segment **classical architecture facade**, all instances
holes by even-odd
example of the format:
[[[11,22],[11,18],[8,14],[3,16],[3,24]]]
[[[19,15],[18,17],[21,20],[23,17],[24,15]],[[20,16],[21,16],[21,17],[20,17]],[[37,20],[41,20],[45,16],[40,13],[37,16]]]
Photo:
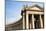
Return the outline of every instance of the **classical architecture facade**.
[[[35,29],[43,29],[44,27],[44,8],[43,8],[38,5],[34,5],[30,6],[24,6],[24,7],[21,12],[22,18],[18,21],[17,22],[12,24],[6,25],[6,31],[13,30],[22,30]]]

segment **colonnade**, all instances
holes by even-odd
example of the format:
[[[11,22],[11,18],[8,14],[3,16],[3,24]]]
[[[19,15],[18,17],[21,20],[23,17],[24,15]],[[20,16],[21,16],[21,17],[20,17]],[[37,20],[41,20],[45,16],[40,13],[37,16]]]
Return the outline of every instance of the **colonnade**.
[[[29,19],[28,19],[28,14],[26,14],[26,26],[25,26],[25,18],[23,14],[23,29],[25,29],[25,27],[26,27],[26,29],[29,29]],[[32,26],[31,26],[31,24],[30,24],[30,29],[31,29],[31,27],[34,29],[35,29],[35,24],[34,24],[35,19],[34,19],[34,14],[32,14]],[[41,25],[40,26],[41,28],[43,28],[42,15],[41,14],[39,14],[40,23]],[[32,26],[33,26],[33,27]]]

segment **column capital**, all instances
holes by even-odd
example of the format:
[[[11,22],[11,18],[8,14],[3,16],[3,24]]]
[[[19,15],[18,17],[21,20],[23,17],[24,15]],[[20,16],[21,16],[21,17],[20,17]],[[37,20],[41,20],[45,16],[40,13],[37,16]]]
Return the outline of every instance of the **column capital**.
[[[22,14],[25,15],[25,13]]]

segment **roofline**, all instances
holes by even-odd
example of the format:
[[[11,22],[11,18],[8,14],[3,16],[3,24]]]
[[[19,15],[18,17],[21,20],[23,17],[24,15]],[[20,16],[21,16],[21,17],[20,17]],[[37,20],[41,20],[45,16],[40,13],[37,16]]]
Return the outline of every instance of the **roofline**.
[[[15,24],[21,21],[23,19],[21,18],[20,17],[19,21],[15,22],[11,24],[5,25],[7,27],[12,26],[10,25],[15,26],[12,24]]]

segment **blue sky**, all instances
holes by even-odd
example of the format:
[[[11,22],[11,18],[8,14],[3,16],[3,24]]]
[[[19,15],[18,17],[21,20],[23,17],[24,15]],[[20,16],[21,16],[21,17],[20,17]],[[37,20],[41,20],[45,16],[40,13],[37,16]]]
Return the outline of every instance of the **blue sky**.
[[[21,11],[23,7],[23,5],[29,4],[27,5],[37,4],[41,6],[42,8],[43,4],[37,3],[25,2],[18,2],[14,0],[6,0],[6,24],[12,23],[18,21],[22,16],[21,15]]]

